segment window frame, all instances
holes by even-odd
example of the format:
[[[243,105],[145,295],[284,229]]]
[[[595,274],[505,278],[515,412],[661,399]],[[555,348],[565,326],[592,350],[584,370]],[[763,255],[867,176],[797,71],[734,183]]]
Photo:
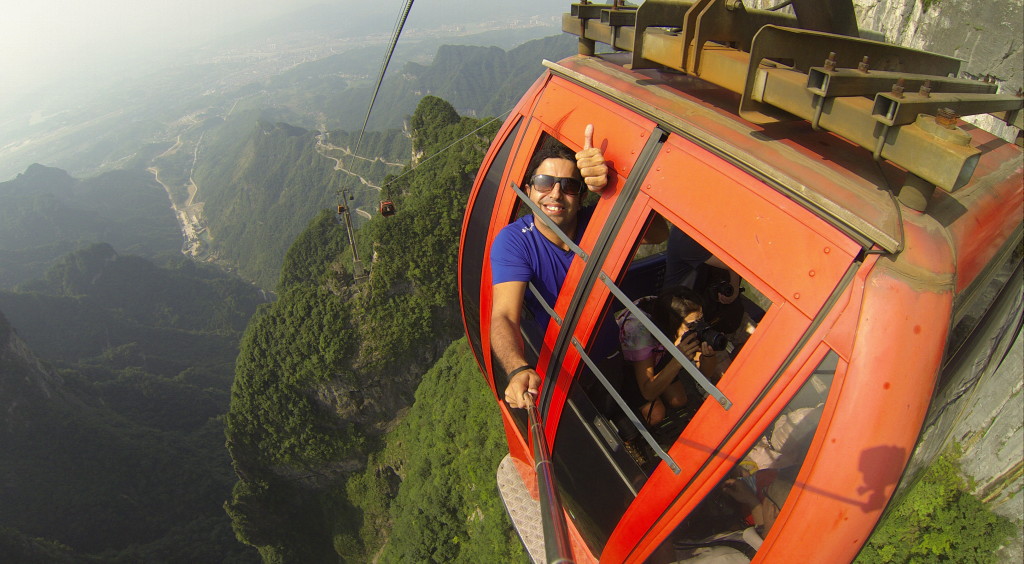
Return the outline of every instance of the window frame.
[[[634,179],[640,188],[630,202],[622,204],[624,210],[616,226],[604,226],[609,235],[608,248],[589,272],[588,284],[581,283],[573,296],[583,310],[575,324],[565,326],[560,339],[570,345],[561,363],[556,382],[568,391],[585,365],[579,350],[589,347],[605,314],[611,291],[595,281],[603,274],[614,280],[621,279],[637,246],[646,218],[653,210],[683,229],[723,261],[772,302],[760,324],[718,387],[739,409],[734,413],[726,412],[718,402],[703,402],[690,424],[666,453],[676,461],[689,461],[677,474],[662,463],[656,468],[604,546],[634,546],[645,527],[651,527],[671,504],[674,493],[689,492],[694,484],[720,465],[721,451],[747,427],[747,421],[759,417],[791,379],[821,338],[818,331],[825,317],[837,315],[833,308],[859,268],[860,245],[776,192],[760,180],[721,161],[693,160],[710,156],[697,146],[685,146],[685,156],[706,169],[705,174],[719,174],[735,189],[758,201],[781,225],[774,229],[795,230],[804,245],[823,245],[830,268],[816,282],[832,283],[825,288],[815,287],[809,293],[812,300],[797,304],[799,293],[786,295],[787,287],[793,280],[784,276],[775,280],[757,275],[759,261],[723,250],[736,242],[734,237],[719,245],[716,228],[696,222],[699,210],[686,209],[688,221],[682,219],[672,193],[658,188],[663,155],[688,142],[676,138],[676,144],[663,143],[642,176]],[[559,450],[558,429],[561,412],[552,408],[547,418],[549,441],[555,451]],[[709,456],[687,450],[686,444],[705,444]],[[790,261],[801,265],[803,255]],[[745,374],[755,377],[748,383]]]

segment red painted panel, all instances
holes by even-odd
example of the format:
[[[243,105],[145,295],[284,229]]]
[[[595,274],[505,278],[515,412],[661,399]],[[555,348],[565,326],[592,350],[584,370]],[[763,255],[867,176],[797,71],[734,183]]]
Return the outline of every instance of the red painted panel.
[[[848,372],[833,385],[839,387],[839,399],[831,416],[823,418],[819,429],[820,451],[812,451],[787,504],[791,504],[761,550],[780,555],[778,561],[821,561],[839,562],[852,560],[870,533],[897,484],[918,437],[919,430],[929,404],[947,334],[952,301],[951,291],[924,292],[911,281],[881,264],[868,279],[864,291],[863,313]],[[816,523],[812,528],[799,523]]]
[[[956,257],[956,293],[962,292],[973,282],[1024,220],[1024,158],[1020,147],[1005,143],[981,129],[966,125],[966,130],[973,135],[972,144],[983,150],[970,185],[950,195],[939,190],[928,213],[948,228]]]
[[[676,136],[671,136],[643,185],[643,190],[678,215],[680,221],[692,228],[691,234],[727,263],[737,265],[736,270],[747,280],[762,282],[809,316],[814,316],[860,249],[859,245],[800,206],[714,155]]]
[[[606,546],[601,561],[618,562],[630,554],[645,554],[656,547],[738,460],[733,452],[736,442],[751,443],[760,433],[743,432],[735,436],[724,451],[716,450],[768,383],[810,321],[793,307],[784,303],[773,306],[719,384],[719,388],[735,404],[727,411],[712,399],[705,400],[691,422],[668,452],[679,465],[682,471],[675,475],[664,463],[658,467],[644,486]],[[803,359],[791,367],[752,413],[743,428],[748,429],[756,422],[763,420],[788,383],[795,377]],[[642,538],[643,542],[633,551],[633,546]],[[671,506],[671,516],[663,517]]]

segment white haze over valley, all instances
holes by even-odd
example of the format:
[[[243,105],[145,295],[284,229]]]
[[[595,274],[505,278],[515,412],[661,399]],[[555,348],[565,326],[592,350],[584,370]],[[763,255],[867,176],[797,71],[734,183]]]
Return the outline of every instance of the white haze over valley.
[[[8,2],[0,11],[0,107],[34,93],[55,81],[69,78],[85,81],[90,77],[105,77],[151,63],[167,63],[195,49],[263,24],[271,31],[275,21],[287,20],[290,15],[315,5],[324,5],[344,9],[345,19],[358,20],[372,14],[378,16],[376,29],[363,27],[365,34],[379,33],[389,36],[405,0],[379,0],[372,2],[345,0],[34,0],[30,2]],[[439,15],[457,24],[499,16],[556,15],[568,9],[568,3],[555,0],[519,0],[513,3],[475,0],[421,0],[414,4],[406,29],[413,30],[425,23],[437,21]]]
[[[298,65],[361,48],[360,56],[372,61],[372,74],[383,57],[405,0],[358,1],[354,0],[35,0],[31,2],[6,2],[0,13],[0,182],[5,182],[34,162],[67,169],[77,175],[117,166],[117,162],[71,163],[72,137],[89,127],[107,129],[154,117],[144,112],[125,113],[129,107],[173,108],[186,100],[177,91],[220,93],[249,84],[267,80]],[[570,8],[567,0],[518,0],[514,2],[471,0],[420,0],[412,6],[398,49],[422,64],[434,55],[438,41],[458,43],[460,38],[501,30],[519,42],[559,33],[560,14]],[[428,49],[409,48],[421,39],[434,41]],[[388,72],[397,72],[403,63],[397,53]]]
[[[292,0],[253,1],[247,0],[175,0],[171,1],[79,0],[37,0],[30,2],[10,2],[3,8],[0,26],[0,73],[4,78],[3,98],[9,99],[34,91],[61,77],[71,76],[84,79],[91,74],[105,75],[124,63],[142,64],[147,59],[163,59],[166,54],[179,54],[217,37],[312,3]]]

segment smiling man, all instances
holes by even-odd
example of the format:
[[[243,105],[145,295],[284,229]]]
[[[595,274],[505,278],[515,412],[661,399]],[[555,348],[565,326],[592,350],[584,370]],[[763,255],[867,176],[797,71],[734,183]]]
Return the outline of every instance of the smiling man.
[[[532,282],[549,305],[553,305],[573,258],[574,254],[543,221],[538,221],[531,213],[506,226],[496,237],[491,249],[493,296],[491,319],[491,347],[510,379],[504,396],[512,408],[526,407],[523,395],[527,390],[536,395],[541,378],[526,360],[520,324],[524,299],[540,330],[546,327],[549,315],[527,290],[527,285]],[[593,208],[580,206],[586,189],[598,193],[606,186],[608,169],[601,150],[592,146],[593,126],[589,124],[585,130],[583,150],[575,154],[565,146],[551,138],[543,145],[531,161],[526,189],[530,198],[567,237],[578,244],[593,212]]]

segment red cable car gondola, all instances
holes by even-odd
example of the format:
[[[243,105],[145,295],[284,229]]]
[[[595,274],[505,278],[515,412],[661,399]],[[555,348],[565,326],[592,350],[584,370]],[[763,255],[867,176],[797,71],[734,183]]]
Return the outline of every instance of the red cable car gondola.
[[[1008,281],[1019,285],[1020,258],[1012,252],[1022,241],[1022,149],[973,127],[957,128],[955,118],[902,117],[928,102],[888,96],[887,69],[874,69],[870,80],[852,70],[867,49],[875,61],[897,60],[950,89],[981,87],[955,79],[957,60],[829,33],[796,30],[796,19],[712,0],[689,13],[690,2],[648,0],[639,8],[575,4],[562,29],[581,36],[581,55],[551,64],[507,118],[483,162],[467,206],[460,252],[459,290],[467,338],[500,409],[511,451],[498,470],[499,489],[531,554],[539,559],[542,536],[529,515],[538,493],[525,413],[502,402],[507,376],[492,354],[490,248],[496,234],[530,205],[514,188],[525,184],[532,153],[549,138],[580,151],[588,123],[613,172],[598,200],[559,294],[545,306],[551,320],[533,327],[524,307],[522,329],[525,354],[544,380],[537,400],[554,475],[575,562],[696,562],[715,553],[738,561],[845,562],[856,557],[902,477],[942,370],[987,309],[1016,290],[980,298],[980,289]],[[661,292],[670,250],[641,243],[648,227],[663,220],[701,246],[743,280],[744,327],[724,354],[720,380],[701,380],[688,358],[677,358],[690,399],[659,426],[645,425],[622,393],[632,376],[622,358],[616,314],[637,313],[636,300]],[[628,51],[594,57],[594,40]],[[659,10],[674,14],[672,28],[660,27]],[[1008,110],[994,99],[978,112]],[[673,340],[651,325],[654,338]]]
[[[391,200],[384,200],[380,202],[379,208],[379,212],[382,216],[387,217],[394,215],[396,212],[396,208],[394,204]]]

